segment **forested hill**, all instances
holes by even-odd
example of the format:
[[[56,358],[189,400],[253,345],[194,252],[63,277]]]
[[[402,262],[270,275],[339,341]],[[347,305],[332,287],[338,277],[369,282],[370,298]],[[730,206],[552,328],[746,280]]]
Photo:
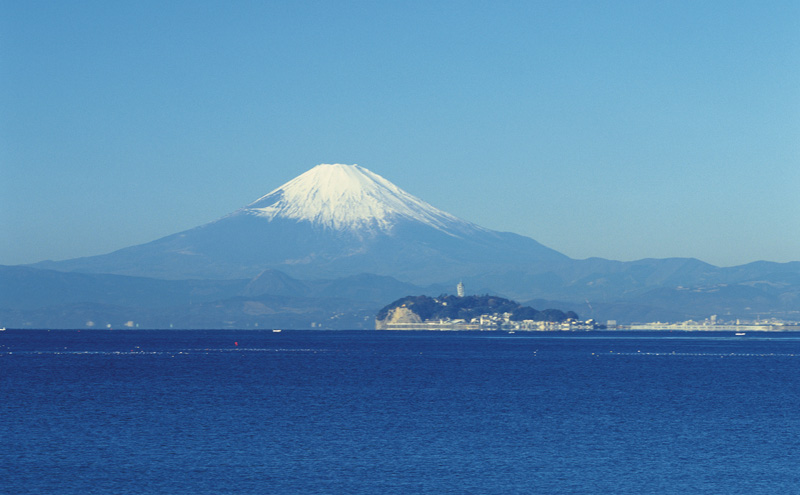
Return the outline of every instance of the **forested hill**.
[[[511,313],[510,320],[515,321],[529,320],[538,321],[561,322],[570,319],[578,320],[578,315],[571,311],[565,312],[555,309],[538,310],[501,297],[488,295],[459,297],[451,295],[443,295],[435,298],[424,296],[408,296],[400,299],[382,308],[376,316],[376,320],[385,320],[391,311],[400,307],[405,307],[417,315],[423,321],[430,320],[463,319],[467,321],[485,315]]]

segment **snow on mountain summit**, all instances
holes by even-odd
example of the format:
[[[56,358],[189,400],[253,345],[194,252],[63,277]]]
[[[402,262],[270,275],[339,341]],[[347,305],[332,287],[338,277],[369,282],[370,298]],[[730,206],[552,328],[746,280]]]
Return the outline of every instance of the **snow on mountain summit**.
[[[305,221],[326,228],[359,232],[390,232],[400,219],[416,221],[456,236],[467,230],[482,229],[440,210],[404,191],[379,175],[357,165],[329,164],[320,164],[255,201],[239,211],[268,219],[281,218]]]

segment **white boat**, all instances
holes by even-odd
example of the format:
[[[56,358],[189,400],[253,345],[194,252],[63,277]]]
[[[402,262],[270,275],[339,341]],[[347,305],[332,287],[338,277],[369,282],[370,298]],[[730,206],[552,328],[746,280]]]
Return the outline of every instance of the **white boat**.
[[[737,332],[736,331],[735,336],[744,336],[746,335],[745,332]]]
[[[282,331],[281,329],[273,329],[272,332],[274,333],[278,333]]]

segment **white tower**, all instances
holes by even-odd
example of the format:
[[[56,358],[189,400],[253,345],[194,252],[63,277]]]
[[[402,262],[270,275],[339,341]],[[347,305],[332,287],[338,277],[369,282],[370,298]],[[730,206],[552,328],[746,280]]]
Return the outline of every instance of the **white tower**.
[[[464,286],[463,282],[459,282],[457,285],[457,296],[460,297],[464,297],[465,293]]]

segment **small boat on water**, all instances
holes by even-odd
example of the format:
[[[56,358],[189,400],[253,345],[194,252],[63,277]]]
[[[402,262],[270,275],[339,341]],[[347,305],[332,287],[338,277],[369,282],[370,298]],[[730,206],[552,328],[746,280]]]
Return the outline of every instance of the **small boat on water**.
[[[281,329],[273,329],[272,332],[274,333],[278,333],[282,331]]]
[[[736,331],[735,336],[744,336],[747,334],[744,332],[737,332]]]

